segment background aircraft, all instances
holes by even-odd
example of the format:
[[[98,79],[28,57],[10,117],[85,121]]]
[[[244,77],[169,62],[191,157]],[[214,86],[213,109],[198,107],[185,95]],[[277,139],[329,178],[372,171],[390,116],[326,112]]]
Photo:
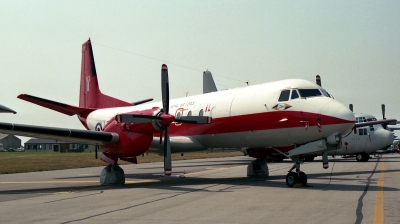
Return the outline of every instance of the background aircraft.
[[[395,138],[393,132],[384,127],[389,123],[393,123],[393,119],[388,119],[387,123],[383,123],[372,125],[366,127],[358,128],[353,132],[343,138],[339,149],[333,151],[329,151],[327,155],[355,155],[357,161],[362,162],[368,161],[370,158],[370,154],[375,152],[378,150],[383,150],[388,148],[393,142]],[[371,115],[363,113],[355,113],[356,119],[356,123],[363,123],[369,121],[378,121],[375,117]],[[313,154],[305,156],[305,161],[312,161],[315,156],[319,156],[319,154]]]
[[[148,100],[130,103],[102,94],[99,88],[91,44],[89,40],[82,45],[82,63],[79,107],[61,103],[21,93],[19,98],[71,116],[76,115],[87,130],[47,127],[5,123],[0,123],[0,130],[4,133],[94,144],[103,147],[102,160],[110,164],[102,172],[100,180],[101,184],[121,183],[125,181],[123,170],[117,164],[118,159],[136,162],[136,157],[148,150],[155,134],[164,138],[164,168],[166,176],[171,174],[171,142],[182,138],[206,148],[231,147],[244,147],[258,149],[251,152],[251,156],[258,158],[249,165],[248,170],[250,174],[261,172],[265,175],[269,175],[267,164],[263,160],[267,148],[284,154],[292,159],[295,164],[290,171],[296,168],[296,172],[289,172],[285,182],[292,187],[296,182],[307,183],[307,175],[299,170],[303,155],[312,152],[324,152],[337,147],[342,135],[349,133],[355,125],[354,115],[349,109],[334,99],[321,87],[308,81],[297,79],[284,80],[171,100],[169,100],[169,84],[167,67],[162,65],[162,102],[142,104]]]

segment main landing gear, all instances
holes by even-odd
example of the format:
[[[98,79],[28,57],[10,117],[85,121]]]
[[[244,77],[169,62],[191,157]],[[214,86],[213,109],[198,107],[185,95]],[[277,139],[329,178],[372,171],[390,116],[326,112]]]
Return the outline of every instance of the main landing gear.
[[[290,187],[292,187],[298,184],[300,184],[303,186],[307,186],[307,176],[304,172],[300,171],[300,164],[303,163],[302,157],[298,155],[291,157],[291,158],[295,164],[293,166],[289,171],[289,172],[286,176],[286,184]],[[295,170],[296,168],[296,172],[292,172],[294,168]]]
[[[247,170],[247,176],[250,177],[261,177],[265,178],[269,176],[269,169],[266,162],[265,161],[260,159],[256,159],[249,164]]]
[[[124,184],[125,182],[125,177],[123,169],[117,164],[113,165],[107,165],[102,171],[100,177],[100,183],[101,185],[120,184]]]

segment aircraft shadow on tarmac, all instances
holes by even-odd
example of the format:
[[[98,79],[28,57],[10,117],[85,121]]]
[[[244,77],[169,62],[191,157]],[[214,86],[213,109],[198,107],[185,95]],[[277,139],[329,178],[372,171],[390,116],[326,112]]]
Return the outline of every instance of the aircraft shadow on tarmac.
[[[232,192],[232,189],[255,187],[278,188],[286,188],[289,190],[294,190],[287,187],[284,181],[286,175],[272,175],[267,178],[255,178],[241,177],[219,178],[191,177],[185,177],[181,178],[175,177],[155,177],[155,174],[126,174],[127,183],[124,185],[112,185],[102,186],[95,183],[91,183],[85,186],[57,187],[49,187],[29,189],[0,190],[0,195],[5,194],[24,194],[70,192],[93,192],[118,189],[132,189],[140,188],[155,189],[185,192],[194,192],[198,191],[207,192]],[[331,173],[309,174],[309,183],[311,186],[307,187],[297,188],[303,190],[345,191],[356,191],[363,192],[372,184],[377,184],[377,178],[371,178],[374,172],[366,171],[364,172],[335,172]],[[346,184],[346,181],[354,181],[351,176],[358,175],[364,175],[371,174],[368,179],[360,179],[358,185],[350,184]],[[153,182],[146,182],[130,183],[128,182],[139,179],[157,180]],[[400,188],[384,187],[383,191],[400,191]],[[326,179],[326,183],[312,183],[317,179]],[[400,172],[400,170],[385,170],[384,173],[393,172]],[[369,191],[376,191],[376,188],[370,188]],[[209,189],[217,187],[218,190]],[[78,179],[75,177],[69,179]],[[348,178],[341,176],[349,176]],[[340,183],[335,182],[340,180]],[[201,185],[201,188],[196,187]],[[83,178],[89,178],[87,176]],[[97,178],[97,176],[92,176]]]

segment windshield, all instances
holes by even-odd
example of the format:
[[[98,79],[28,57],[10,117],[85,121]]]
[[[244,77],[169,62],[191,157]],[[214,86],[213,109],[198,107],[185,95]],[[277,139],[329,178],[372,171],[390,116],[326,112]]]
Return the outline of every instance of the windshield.
[[[320,93],[319,89],[298,89],[299,92],[301,97],[304,98],[313,97],[322,96],[321,91]]]

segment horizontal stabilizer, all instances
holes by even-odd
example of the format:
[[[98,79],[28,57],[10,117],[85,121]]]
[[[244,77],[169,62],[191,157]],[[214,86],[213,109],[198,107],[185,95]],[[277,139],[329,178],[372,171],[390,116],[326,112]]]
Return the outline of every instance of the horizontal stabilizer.
[[[366,122],[356,123],[355,126],[357,128],[361,127],[370,126],[378,124],[389,125],[396,125],[397,121],[396,119],[381,119],[383,120],[370,121]]]
[[[41,98],[26,94],[21,94],[17,97],[20,99],[39,105],[56,111],[70,116],[82,114],[84,112],[89,112],[93,111],[93,109],[89,109],[78,107],[73,106],[62,103]]]
[[[115,143],[119,141],[119,137],[117,133],[105,132],[101,132],[86,130],[73,129],[63,128],[49,127],[28,125],[8,123],[0,123],[0,132],[3,133],[31,137],[63,141],[75,143],[78,143],[94,145],[106,145]]]

